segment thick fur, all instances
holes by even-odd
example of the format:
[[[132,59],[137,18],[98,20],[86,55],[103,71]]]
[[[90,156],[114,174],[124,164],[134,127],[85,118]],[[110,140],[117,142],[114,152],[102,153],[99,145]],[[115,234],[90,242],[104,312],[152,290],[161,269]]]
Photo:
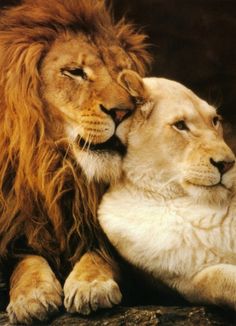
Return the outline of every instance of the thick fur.
[[[109,114],[109,108],[134,109],[134,102],[131,97],[117,81],[118,75],[125,69],[134,69],[143,75],[150,58],[145,49],[145,36],[135,32],[134,28],[123,20],[115,24],[103,1],[87,0],[24,0],[21,5],[1,12],[0,25],[0,219],[0,256],[6,258],[20,258],[30,254],[44,257],[59,275],[67,274],[85,252],[93,250],[108,258],[106,244],[97,222],[96,213],[98,204],[107,184],[119,175],[121,154],[112,149],[105,151],[90,151],[89,145],[103,143],[115,134],[124,143],[128,122],[128,118],[117,127]],[[86,76],[71,75],[70,70],[82,67]],[[11,320],[29,322],[31,318],[29,310],[22,320],[16,316]],[[27,264],[22,263],[22,269],[18,268],[18,274],[26,271]],[[86,141],[83,149],[78,145],[80,137]],[[103,105],[108,113],[100,110]],[[42,313],[42,320],[46,316]]]
[[[131,263],[177,291],[191,302],[224,305],[236,309],[236,179],[235,155],[223,140],[222,127],[215,109],[179,83],[163,79],[148,78],[144,80],[150,100],[136,111],[128,139],[128,152],[123,165],[124,176],[103,198],[99,212],[100,222],[110,240],[123,257]],[[214,163],[225,162],[224,170],[222,175]]]

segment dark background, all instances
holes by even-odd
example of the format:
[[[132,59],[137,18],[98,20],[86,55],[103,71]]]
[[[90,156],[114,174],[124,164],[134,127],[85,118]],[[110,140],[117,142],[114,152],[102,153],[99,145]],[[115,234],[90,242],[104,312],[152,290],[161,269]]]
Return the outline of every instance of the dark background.
[[[236,152],[236,1],[232,0],[123,0],[113,0],[116,16],[120,17],[125,13],[127,17],[143,28],[145,32],[149,35],[149,40],[152,45],[150,49],[153,54],[154,60],[150,74],[176,80],[184,84],[206,100],[217,107],[224,118],[231,125],[226,124],[226,137]]]
[[[226,127],[227,133],[231,128],[231,134],[229,140],[236,150],[236,29],[236,0],[107,0],[113,2],[114,13],[117,18],[121,18],[125,14],[127,18],[139,26],[149,37],[149,41],[151,45],[150,50],[155,58],[149,75],[160,76],[176,80],[184,84],[213,105],[217,106],[224,117],[226,122],[230,122],[230,126]],[[0,0],[0,6],[19,3],[19,0]]]

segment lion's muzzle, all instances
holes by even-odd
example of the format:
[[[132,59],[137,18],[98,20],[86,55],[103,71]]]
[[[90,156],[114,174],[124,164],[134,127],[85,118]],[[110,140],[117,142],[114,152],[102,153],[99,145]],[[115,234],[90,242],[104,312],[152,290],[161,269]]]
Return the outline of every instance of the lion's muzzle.
[[[134,110],[133,108],[115,108],[107,109],[102,105],[100,105],[100,107],[102,111],[110,116],[114,122],[117,127],[122,121],[131,116],[131,115]]]

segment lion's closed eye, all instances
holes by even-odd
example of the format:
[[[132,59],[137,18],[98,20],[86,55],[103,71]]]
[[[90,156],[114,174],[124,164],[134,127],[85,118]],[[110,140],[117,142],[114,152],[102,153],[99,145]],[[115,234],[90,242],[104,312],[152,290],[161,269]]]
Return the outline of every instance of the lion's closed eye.
[[[79,67],[75,68],[62,68],[61,71],[62,74],[71,78],[75,78],[79,77],[85,80],[87,80],[88,77],[86,73],[83,68]]]

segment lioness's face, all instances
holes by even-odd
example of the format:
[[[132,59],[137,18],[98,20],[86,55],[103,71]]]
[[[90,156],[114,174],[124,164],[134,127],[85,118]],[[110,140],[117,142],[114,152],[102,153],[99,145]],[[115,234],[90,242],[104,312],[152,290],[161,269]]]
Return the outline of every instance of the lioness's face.
[[[41,72],[44,86],[43,93],[46,101],[50,107],[58,110],[63,114],[65,134],[74,145],[75,155],[87,174],[89,178],[106,179],[110,181],[120,169],[120,160],[125,151],[125,145],[129,122],[129,118],[134,109],[134,98],[118,83],[118,78],[124,69],[132,69],[132,61],[118,44],[108,45],[105,40],[97,39],[92,41],[84,34],[71,35],[65,34],[54,43],[42,64]]]
[[[205,190],[212,193],[216,190],[222,192],[228,192],[232,186],[232,175],[234,168],[235,157],[233,153],[223,140],[223,134],[221,122],[221,118],[214,108],[199,98],[189,90],[179,83],[163,79],[153,78],[146,78],[144,81],[150,96],[150,102],[138,110],[135,115],[130,134],[126,167],[129,174],[133,164],[141,166],[142,170],[139,174],[139,178],[143,173],[144,179],[149,175],[149,180],[155,181],[164,185],[173,182],[180,185],[186,191],[196,195]]]

